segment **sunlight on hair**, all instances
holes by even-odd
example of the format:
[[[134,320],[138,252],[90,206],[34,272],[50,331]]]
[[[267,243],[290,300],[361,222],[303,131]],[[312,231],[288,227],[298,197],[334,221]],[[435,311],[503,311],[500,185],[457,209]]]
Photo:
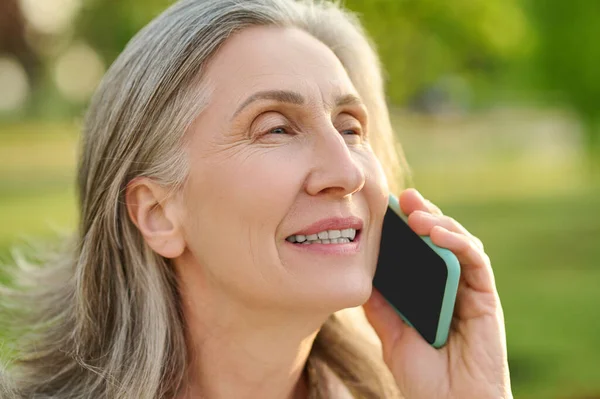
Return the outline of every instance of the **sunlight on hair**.
[[[29,85],[27,76],[25,70],[19,62],[12,58],[4,57],[0,57],[0,86],[2,89],[2,94],[0,97],[0,111],[12,111],[16,110],[22,106],[27,98],[29,91]]]
[[[50,34],[61,32],[70,25],[81,6],[81,0],[20,0],[20,6],[25,17],[32,27],[40,32]]]
[[[104,64],[97,52],[86,44],[80,43],[72,46],[66,50],[66,52],[59,57],[55,65],[54,72],[54,78],[57,86],[61,93],[68,99],[76,102],[88,100],[104,74],[105,68]]]

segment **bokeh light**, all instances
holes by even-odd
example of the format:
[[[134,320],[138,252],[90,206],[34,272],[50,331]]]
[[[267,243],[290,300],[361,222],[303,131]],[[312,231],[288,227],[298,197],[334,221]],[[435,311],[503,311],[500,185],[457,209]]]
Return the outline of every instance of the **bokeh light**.
[[[66,29],[71,23],[73,19],[81,7],[81,0],[20,0],[21,9],[25,17],[32,27],[40,32],[50,34],[58,33]]]
[[[87,100],[90,97],[104,73],[105,69],[104,64],[97,52],[85,43],[77,43],[68,48],[58,59],[54,68],[54,76],[56,84],[61,93],[70,101],[79,102]]]
[[[13,58],[0,56],[0,86],[2,94],[0,96],[0,112],[6,112],[16,110],[23,106],[28,96],[29,90],[29,85],[27,76],[25,70],[19,62]]]

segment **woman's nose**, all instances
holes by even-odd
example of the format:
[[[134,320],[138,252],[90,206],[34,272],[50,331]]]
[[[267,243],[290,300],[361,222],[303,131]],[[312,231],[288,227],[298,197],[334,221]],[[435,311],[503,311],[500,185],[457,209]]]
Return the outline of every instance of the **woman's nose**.
[[[324,130],[314,135],[312,159],[310,173],[306,182],[306,191],[311,195],[317,195],[321,193],[326,193],[342,197],[352,194],[362,189],[365,183],[365,175],[362,164],[356,160],[357,155],[350,150],[347,142],[343,135],[334,128],[330,123]]]

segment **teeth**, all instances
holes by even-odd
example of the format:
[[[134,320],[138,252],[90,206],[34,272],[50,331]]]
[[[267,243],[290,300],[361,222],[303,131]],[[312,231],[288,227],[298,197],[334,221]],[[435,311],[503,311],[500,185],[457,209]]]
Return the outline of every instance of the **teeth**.
[[[350,229],[345,229],[341,231],[341,236],[344,237],[350,238],[352,240],[355,238],[356,234],[356,230],[352,228],[348,228]]]
[[[307,240],[306,236],[302,235],[296,235],[295,237],[297,242],[300,242],[301,243]]]
[[[346,243],[351,241],[355,239],[356,234],[356,230],[352,228],[341,230],[329,230],[320,232],[316,234],[306,235],[294,235],[287,238],[286,240],[293,243],[311,244],[312,243],[323,243],[327,244],[334,243]]]
[[[340,230],[329,230],[328,233],[328,238],[330,239],[334,239],[338,238],[342,236]]]
[[[319,243],[320,244],[336,244],[347,243],[351,242],[348,238],[342,237],[343,238],[334,239],[330,239],[332,240],[327,239],[311,241],[306,241],[302,242],[303,245],[307,245]]]

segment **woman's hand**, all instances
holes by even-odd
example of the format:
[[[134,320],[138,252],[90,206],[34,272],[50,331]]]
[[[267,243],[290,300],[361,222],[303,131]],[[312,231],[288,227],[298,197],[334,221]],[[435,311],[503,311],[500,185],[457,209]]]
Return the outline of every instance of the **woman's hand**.
[[[419,235],[428,235],[437,246],[451,250],[457,257],[461,265],[461,274],[450,333],[446,345],[438,350],[433,347],[401,319],[375,288],[371,297],[364,306],[366,316],[381,340],[385,361],[395,378],[400,390],[406,399],[502,399],[512,398],[507,358],[504,318],[489,259],[480,240],[473,236],[460,224],[440,211],[435,205],[424,199],[415,189],[407,189],[399,197],[401,209],[408,217],[409,226]]]

